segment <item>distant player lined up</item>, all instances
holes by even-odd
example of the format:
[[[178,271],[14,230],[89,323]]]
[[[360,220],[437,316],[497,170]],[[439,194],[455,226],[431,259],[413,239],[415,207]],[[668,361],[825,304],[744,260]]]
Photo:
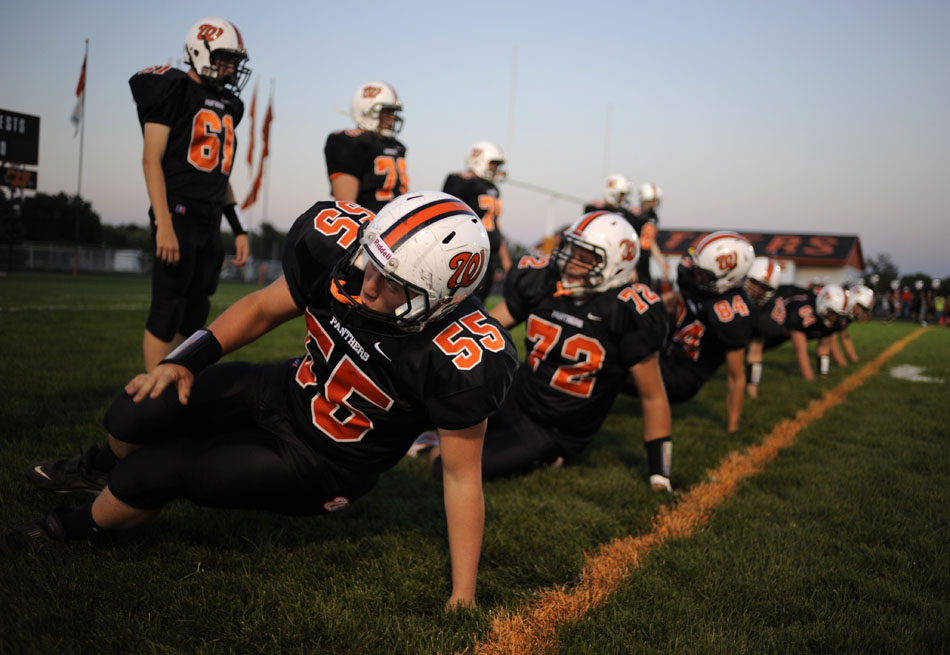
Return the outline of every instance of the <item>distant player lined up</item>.
[[[406,167],[406,147],[395,138],[402,126],[402,105],[394,88],[386,82],[370,82],[357,87],[351,102],[351,116],[357,128],[333,132],[327,138],[324,150],[327,172],[330,180],[332,196],[338,201],[354,202],[376,213],[386,204],[409,190],[409,180]]]
[[[150,371],[190,333],[204,326],[210,310],[209,298],[216,289],[224,257],[219,228],[223,212],[235,235],[236,256],[231,263],[243,266],[249,253],[246,232],[238,214],[229,180],[237,148],[236,129],[243,117],[244,106],[238,95],[251,72],[244,65],[248,57],[240,32],[228,20],[210,16],[195,23],[186,34],[185,61],[190,67],[187,73],[166,65],[147,67],[129,80],[144,138],[142,165],[150,202],[149,217],[155,243],[155,258],[152,275],[152,298],[142,344],[146,371]]]
[[[619,174],[611,174],[605,181],[602,200],[594,201],[585,206],[584,213],[601,210],[608,211],[622,215],[634,228],[638,236],[640,247],[640,256],[636,269],[637,281],[654,287],[650,268],[651,254],[662,270],[664,282],[669,283],[669,268],[656,240],[658,219],[655,210],[658,206],[662,194],[658,187],[651,183],[644,184],[639,190],[640,208],[632,211],[628,206],[628,197],[632,190],[632,185],[629,179]]]
[[[491,315],[507,328],[525,322],[526,359],[519,368],[514,387],[500,411],[489,420],[483,457],[483,473],[486,479],[522,474],[537,468],[557,464],[580,453],[594,439],[628,376],[632,379],[641,400],[649,482],[652,489],[671,491],[671,414],[660,370],[659,355],[667,336],[667,317],[661,298],[643,283],[630,283],[640,249],[632,226],[619,214],[596,210],[579,218],[564,233],[560,247],[549,257],[523,257],[506,278],[503,301],[491,309]],[[441,459],[433,460],[436,475],[441,473]]]
[[[443,191],[457,197],[470,206],[481,219],[488,234],[491,246],[491,260],[483,283],[476,292],[476,296],[484,301],[492,289],[499,266],[505,274],[511,269],[512,263],[506,242],[500,230],[500,219],[502,211],[502,203],[496,181],[502,181],[506,174],[504,170],[505,156],[500,147],[493,143],[484,141],[474,144],[470,149],[466,161],[466,172],[452,173],[447,176],[443,185]]]

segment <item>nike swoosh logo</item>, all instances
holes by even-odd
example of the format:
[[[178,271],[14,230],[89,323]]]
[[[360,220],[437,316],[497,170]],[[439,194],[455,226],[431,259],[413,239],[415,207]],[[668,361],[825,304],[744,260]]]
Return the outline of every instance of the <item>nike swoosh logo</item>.
[[[594,315],[588,312],[587,317],[588,319],[594,321],[602,321],[602,317]]]
[[[48,480],[52,479],[43,471],[41,466],[39,465],[38,465],[33,468],[35,472]]]
[[[380,347],[380,342],[379,341],[375,342],[374,347],[381,355],[389,361],[392,362],[391,358],[383,352],[381,348]]]

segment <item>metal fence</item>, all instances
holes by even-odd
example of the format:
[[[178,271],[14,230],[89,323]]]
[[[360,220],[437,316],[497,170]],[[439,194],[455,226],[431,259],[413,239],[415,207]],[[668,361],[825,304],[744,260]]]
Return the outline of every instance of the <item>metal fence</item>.
[[[71,244],[38,242],[30,242],[13,245],[0,245],[0,270],[9,271],[107,273],[142,275],[150,275],[154,256],[135,249],[116,249],[85,245],[76,246]],[[220,279],[262,284],[271,282],[282,274],[281,260],[256,260],[252,257],[240,270],[233,266],[226,257]]]

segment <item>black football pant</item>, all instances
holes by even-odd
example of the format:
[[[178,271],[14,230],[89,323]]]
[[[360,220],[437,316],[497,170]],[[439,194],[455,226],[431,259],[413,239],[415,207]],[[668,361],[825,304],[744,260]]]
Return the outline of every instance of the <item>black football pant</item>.
[[[291,515],[309,515],[341,508],[371,489],[379,475],[355,473],[331,463],[296,436],[287,416],[284,400],[288,395],[286,387],[293,379],[292,362],[268,365],[229,362],[211,366],[196,377],[188,405],[179,404],[176,389],[168,388],[160,397],[135,403],[124,392],[117,397],[105,416],[105,426],[111,435],[124,442],[143,446],[117,463],[111,472],[108,485],[116,498],[137,509],[158,509],[174,499],[187,499],[201,506],[232,509],[256,509]]]

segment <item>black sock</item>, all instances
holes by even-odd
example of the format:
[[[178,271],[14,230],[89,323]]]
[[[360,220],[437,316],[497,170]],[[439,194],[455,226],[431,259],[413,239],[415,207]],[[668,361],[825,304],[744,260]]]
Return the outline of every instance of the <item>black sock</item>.
[[[649,475],[661,475],[667,478],[670,478],[671,456],[671,447],[672,449],[671,437],[667,436],[662,438],[644,442],[647,452]]]
[[[57,510],[57,513],[64,529],[66,538],[70,540],[75,540],[90,539],[101,533],[102,529],[97,526],[92,517],[92,502],[82,507],[72,510]]]
[[[103,472],[110,472],[118,460],[118,459],[112,450],[108,442],[104,445],[99,447],[97,452],[92,462],[93,467],[97,470]]]

